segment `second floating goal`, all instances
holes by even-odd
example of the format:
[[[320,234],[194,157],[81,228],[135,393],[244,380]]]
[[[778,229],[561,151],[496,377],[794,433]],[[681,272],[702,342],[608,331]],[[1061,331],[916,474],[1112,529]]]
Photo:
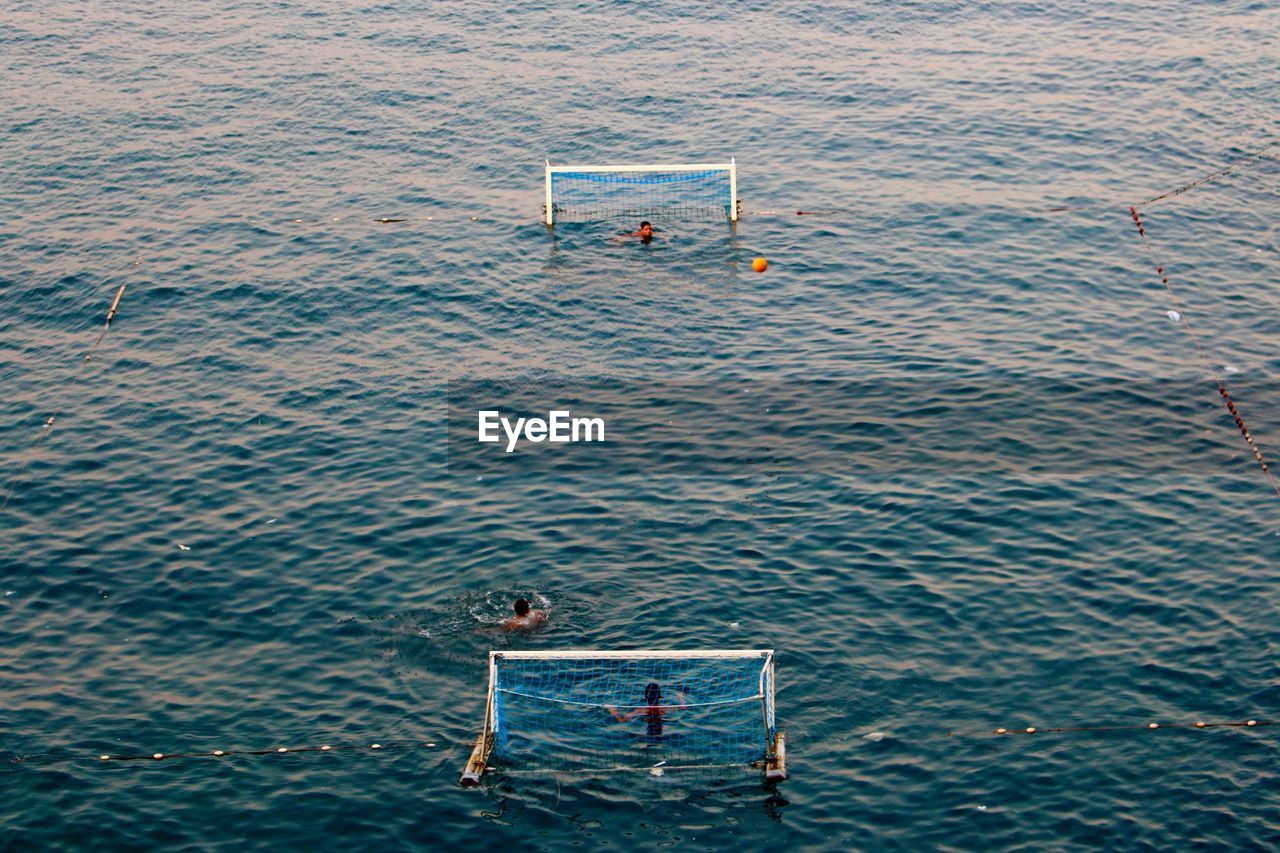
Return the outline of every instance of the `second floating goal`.
[[[739,212],[735,160],[725,163],[591,166],[583,165],[545,166],[545,222],[549,226],[566,221],[590,221],[621,218],[725,219],[736,222]]]

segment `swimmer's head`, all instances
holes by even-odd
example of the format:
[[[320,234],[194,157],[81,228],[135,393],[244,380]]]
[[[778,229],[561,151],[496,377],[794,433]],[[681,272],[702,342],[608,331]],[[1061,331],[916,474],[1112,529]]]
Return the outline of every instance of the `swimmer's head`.
[[[640,224],[638,234],[643,238],[651,238],[653,234],[653,229],[652,224],[648,221],[642,221]]]
[[[514,606],[515,613],[519,616],[524,616],[528,614],[530,610],[530,605],[527,599],[523,598],[520,598],[515,601]]]
[[[644,693],[646,702],[652,705],[658,703],[661,699],[661,691],[659,685],[654,682],[650,682],[645,688]]]

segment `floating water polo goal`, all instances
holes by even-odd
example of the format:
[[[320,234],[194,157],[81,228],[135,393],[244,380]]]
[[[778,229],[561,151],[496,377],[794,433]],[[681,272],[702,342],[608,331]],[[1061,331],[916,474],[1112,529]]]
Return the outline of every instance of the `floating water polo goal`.
[[[548,160],[546,167],[545,223],[549,226],[562,221],[590,221],[620,218],[726,219],[736,221],[740,212],[736,188],[736,164],[732,158],[728,163],[618,166],[552,166]]]
[[[477,786],[484,771],[492,765],[513,771],[586,772],[633,770],[657,774],[697,768],[744,767],[760,771],[770,783],[786,779],[784,735],[776,731],[774,707],[774,654],[772,650],[717,650],[713,651],[638,651],[490,652],[488,689],[483,726],[460,780],[463,786]]]

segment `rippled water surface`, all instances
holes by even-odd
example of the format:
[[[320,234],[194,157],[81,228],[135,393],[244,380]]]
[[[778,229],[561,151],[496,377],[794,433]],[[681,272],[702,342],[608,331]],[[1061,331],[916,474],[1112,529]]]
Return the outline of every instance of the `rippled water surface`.
[[[1268,3],[529,2],[105,3],[8,3],[1,12],[0,457],[4,479],[28,465],[0,519],[0,846],[268,847],[571,845],[843,848],[1274,847],[1280,840],[1275,728],[1143,731],[1144,723],[1276,717],[1280,501],[1217,396],[1223,378],[1264,455],[1280,454],[1277,150],[1234,173],[1143,209],[1147,233],[1180,303],[1167,295],[1126,209],[1269,146],[1277,139],[1279,11]],[[483,708],[487,650],[491,648],[773,648],[792,778],[775,793],[740,775],[585,778],[494,773],[479,791],[456,786]],[[475,473],[449,464],[449,385],[478,382],[531,394],[562,380],[697,388],[704,398],[762,387],[785,399],[795,442],[745,467],[688,465],[655,445],[650,466]],[[542,162],[706,162],[738,161],[741,223],[668,223],[653,246],[609,240],[626,222],[541,227]],[[113,763],[91,756],[377,742],[388,750]],[[549,628],[527,638],[495,635],[492,624],[519,593],[550,601]],[[1104,725],[1122,730],[993,739],[991,728]],[[81,364],[121,283],[121,312],[87,367]]]

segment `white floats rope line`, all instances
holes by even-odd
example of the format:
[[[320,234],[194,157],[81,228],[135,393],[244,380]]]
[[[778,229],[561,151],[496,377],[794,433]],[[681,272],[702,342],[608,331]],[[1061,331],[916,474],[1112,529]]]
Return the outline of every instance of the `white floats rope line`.
[[[431,749],[441,748],[436,741],[394,741],[355,744],[327,744],[295,747],[281,746],[257,749],[217,749],[205,751],[139,753],[53,756],[46,755],[14,756],[3,762],[10,764],[46,764],[60,762],[100,762],[153,761],[200,758],[219,758],[241,756],[261,756],[303,753],[366,753]],[[456,744],[446,744],[446,748],[454,746],[471,746],[460,742]]]
[[[12,477],[3,498],[0,502],[0,515],[5,510],[18,484],[26,472],[33,455],[51,431],[62,410],[59,408],[47,418],[43,427]],[[103,326],[94,342],[79,364],[79,368],[66,387],[72,387],[81,377],[107,333],[115,316],[126,289],[127,282],[121,284],[109,309]],[[140,260],[134,260],[134,269],[139,265]]]
[[[645,709],[652,708],[661,710],[704,707],[735,704],[750,701],[758,701],[763,698],[761,694],[757,694],[736,699],[720,700],[710,702],[654,705],[649,704],[635,705],[615,705],[606,703],[581,701],[541,696],[521,692],[505,688],[496,688],[496,692],[541,701],[605,709],[609,708],[618,709]]]
[[[1208,722],[1204,721],[1184,722],[1164,722],[1152,721],[1140,724],[1114,724],[1044,727],[1031,726],[1018,728],[999,727],[993,730],[970,731],[962,730],[948,732],[949,737],[980,736],[999,736],[1123,731],[1150,731],[1176,729],[1204,730],[1218,728],[1245,728],[1252,729],[1277,725],[1276,721],[1250,719],[1242,722]]]
[[[469,742],[446,743],[442,748],[436,741],[394,741],[353,744],[324,744],[316,746],[289,747],[281,746],[259,749],[236,749],[164,753],[88,754],[53,756],[47,755],[15,756],[5,759],[0,765],[42,765],[65,762],[95,762],[99,763],[149,761],[154,762],[178,759],[221,758],[240,756],[258,757],[305,753],[335,753],[362,754],[429,749],[470,749],[473,744]],[[1021,735],[1109,732],[1161,731],[1180,729],[1198,730],[1221,729],[1259,729],[1280,725],[1280,721],[1251,719],[1244,721],[1214,722],[1166,722],[1152,721],[1140,724],[1113,724],[1045,727],[1033,726],[976,730],[954,730],[946,732],[946,737],[1003,737]],[[724,764],[659,764],[651,766],[558,769],[546,768],[528,769],[502,768],[502,772],[509,774],[630,772],[650,772],[658,766],[664,770],[723,769],[746,765]]]
[[[301,747],[276,747],[264,749],[214,750],[208,752],[133,754],[112,756],[107,753],[97,757],[101,761],[166,760],[164,759],[210,757],[216,758],[240,755],[250,755],[255,756],[293,753],[368,752],[384,750],[400,750],[436,748],[437,742],[388,743],[375,742],[367,745],[360,744],[307,746]]]

